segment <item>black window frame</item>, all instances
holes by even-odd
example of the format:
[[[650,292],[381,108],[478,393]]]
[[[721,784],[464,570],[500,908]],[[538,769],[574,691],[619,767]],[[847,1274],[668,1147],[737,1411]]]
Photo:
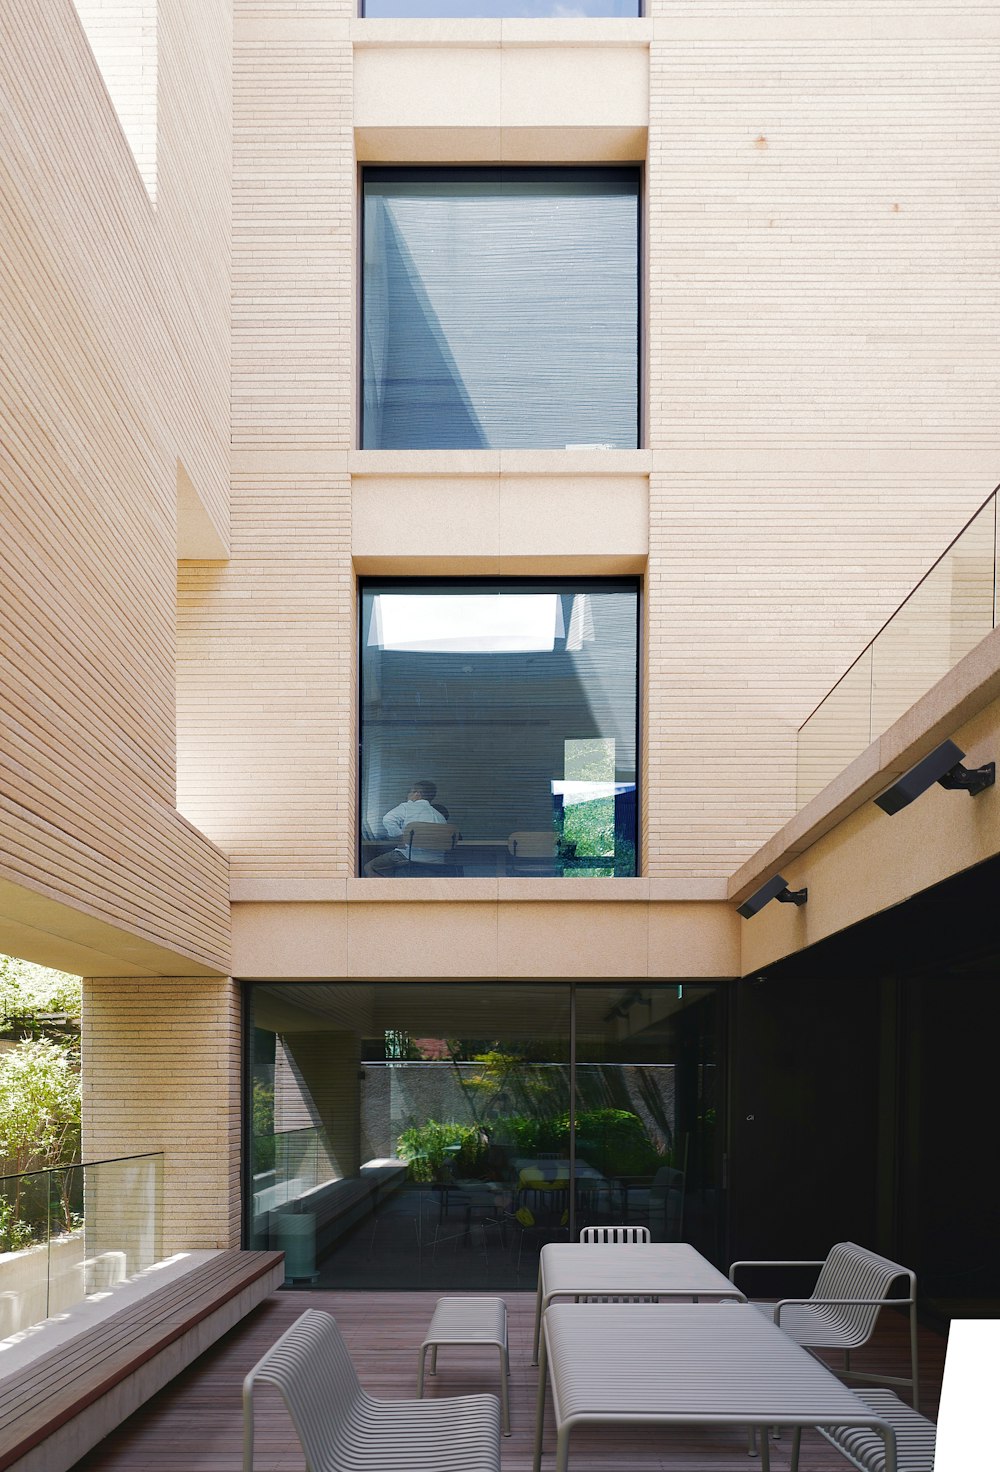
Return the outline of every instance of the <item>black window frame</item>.
[[[355,878],[363,878],[363,664],[365,644],[364,613],[364,593],[372,589],[441,588],[470,589],[476,586],[487,588],[535,588],[539,591],[587,591],[594,586],[599,591],[617,588],[634,592],[636,599],[636,633],[635,718],[636,788],[635,868],[634,878],[642,877],[643,787],[642,779],[643,729],[642,713],[643,619],[644,579],[638,575],[582,575],[576,578],[558,575],[553,577],[471,574],[467,576],[389,576],[365,575],[357,578],[355,591],[357,612],[357,678],[355,690],[357,718],[355,781]]]

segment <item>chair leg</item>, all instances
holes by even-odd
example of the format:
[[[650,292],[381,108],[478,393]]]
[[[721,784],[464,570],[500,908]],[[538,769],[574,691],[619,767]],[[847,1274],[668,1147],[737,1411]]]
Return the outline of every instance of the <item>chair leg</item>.
[[[503,1433],[506,1437],[511,1435],[509,1400],[509,1362],[508,1351],[502,1346],[498,1346],[500,1358],[502,1424]]]
[[[910,1310],[911,1375],[912,1379],[912,1402],[914,1410],[919,1412],[919,1377],[916,1306],[915,1301],[911,1301]]]

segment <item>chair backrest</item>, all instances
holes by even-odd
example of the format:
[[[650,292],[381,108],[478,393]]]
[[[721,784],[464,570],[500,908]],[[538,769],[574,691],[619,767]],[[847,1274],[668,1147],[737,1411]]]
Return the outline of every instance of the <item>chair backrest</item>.
[[[244,1381],[244,1472],[253,1472],[253,1389],[256,1384],[269,1384],[279,1390],[300,1440],[310,1472],[319,1472],[333,1463],[333,1449],[353,1410],[367,1401],[342,1335],[333,1317],[323,1311],[307,1310],[293,1323],[252,1369]]]
[[[507,847],[510,854],[518,858],[527,859],[554,858],[558,851],[558,837],[551,829],[541,831],[518,831],[509,835]]]
[[[580,1235],[580,1243],[589,1243],[610,1244],[615,1243],[626,1244],[647,1243],[651,1241],[650,1228],[640,1225],[617,1225],[615,1226],[591,1226],[583,1228]]]
[[[849,1347],[857,1347],[865,1343],[873,1331],[880,1307],[877,1302],[870,1306],[821,1306],[821,1300],[842,1299],[888,1300],[891,1284],[901,1276],[909,1279],[909,1292],[897,1294],[893,1300],[908,1303],[915,1294],[915,1280],[911,1270],[852,1242],[840,1242],[831,1248],[812,1293],[817,1305],[814,1312],[836,1323],[850,1341]]]
[[[456,825],[449,823],[413,823],[406,829],[403,836],[407,843],[408,853],[412,860],[415,851],[442,853],[453,851],[459,834]]]

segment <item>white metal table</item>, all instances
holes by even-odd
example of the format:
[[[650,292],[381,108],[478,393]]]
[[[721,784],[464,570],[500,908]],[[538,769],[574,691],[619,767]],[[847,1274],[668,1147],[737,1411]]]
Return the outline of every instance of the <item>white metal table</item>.
[[[570,1432],[579,1425],[609,1424],[716,1425],[761,1428],[761,1472],[769,1472],[767,1427],[865,1426],[882,1436],[886,1449],[885,1472],[896,1472],[896,1444],[893,1430],[823,1365],[748,1305],[556,1304],[545,1312],[535,1431],[534,1472],[540,1472],[547,1366],[550,1374],[557,1435],[555,1472],[567,1472]]]
[[[731,1281],[688,1243],[601,1244],[545,1243],[540,1253],[532,1365],[538,1364],[542,1314],[554,1299],[564,1297],[654,1297],[660,1299],[721,1299],[747,1302]]]

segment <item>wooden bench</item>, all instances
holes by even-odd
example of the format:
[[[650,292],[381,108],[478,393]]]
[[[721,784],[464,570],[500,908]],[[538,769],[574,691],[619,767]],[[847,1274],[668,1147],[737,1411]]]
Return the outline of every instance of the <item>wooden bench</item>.
[[[349,1353],[332,1315],[309,1309],[300,1316],[253,1368],[244,1381],[244,1472],[254,1472],[254,1392],[259,1385],[273,1386],[282,1395],[312,1472],[356,1472],[360,1468],[400,1468],[410,1472],[441,1472],[444,1467],[466,1472],[500,1472],[500,1414],[496,1396],[484,1394],[434,1400],[375,1399],[363,1391]]]
[[[896,1435],[897,1472],[933,1472],[936,1446],[936,1425],[887,1390],[858,1390],[855,1394],[893,1429]],[[868,1428],[819,1427],[821,1434],[845,1456],[861,1472],[885,1472],[885,1444],[878,1433]],[[791,1459],[791,1472],[797,1472],[800,1434],[796,1432]]]
[[[4,1375],[0,1360],[0,1472],[63,1472],[282,1283],[284,1262],[280,1252],[249,1252],[224,1250],[92,1323],[81,1317],[81,1331]]]

